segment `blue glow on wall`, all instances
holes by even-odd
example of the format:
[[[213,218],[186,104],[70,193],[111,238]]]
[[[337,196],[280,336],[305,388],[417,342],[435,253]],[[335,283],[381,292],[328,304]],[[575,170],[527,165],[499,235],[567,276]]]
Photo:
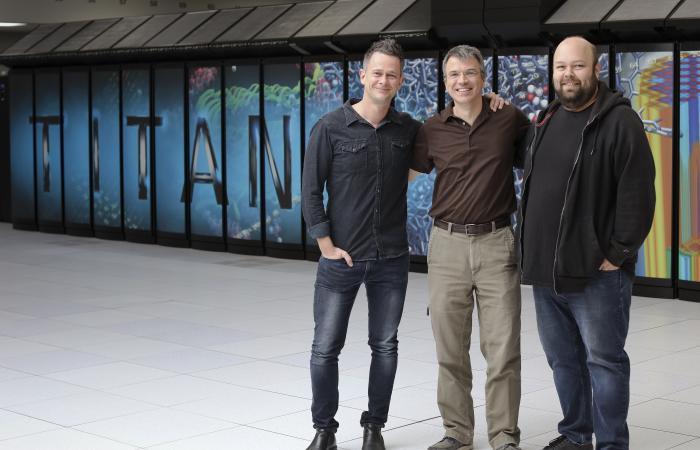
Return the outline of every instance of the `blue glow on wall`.
[[[154,129],[155,137],[156,193],[156,216],[157,230],[160,232],[184,235],[186,231],[185,210],[185,204],[182,198],[183,188],[185,184],[185,135],[184,110],[185,106],[184,91],[184,67],[158,67],[154,69],[154,113],[156,120],[160,120],[161,124]]]
[[[272,243],[301,244],[302,240],[300,199],[301,199],[300,100],[300,69],[298,64],[272,64],[264,66],[265,132],[265,189],[267,241]]]
[[[151,230],[151,178],[150,174],[151,164],[151,136],[150,93],[150,72],[148,67],[124,70],[122,74],[122,138],[124,217],[124,226],[126,230],[136,230],[147,231]]]
[[[30,225],[35,223],[34,147],[33,102],[33,76],[31,71],[13,71],[10,77],[10,131],[11,165],[12,205],[12,219],[14,223],[22,223]]]
[[[260,199],[261,186],[259,165],[260,115],[260,69],[258,65],[230,65],[225,67],[226,141],[227,194],[229,200],[227,218],[227,232],[229,238],[245,240],[261,240],[261,222]]]
[[[90,225],[90,187],[89,108],[89,74],[87,70],[65,70],[63,74],[63,135],[65,220],[67,225]]]
[[[47,72],[39,71],[35,73],[35,117],[34,117],[36,177],[37,207],[39,223],[62,224],[63,215],[62,196],[61,139],[60,92],[60,74],[56,71]]]
[[[92,72],[92,128],[91,157],[93,181],[94,225],[98,227],[121,228],[122,219],[121,202],[120,145],[119,120],[119,70],[97,69]]]
[[[217,66],[190,67],[189,74],[189,141],[188,164],[189,178],[191,231],[193,235],[214,238],[223,238],[222,209],[227,204],[224,194],[222,177],[221,96],[221,69]]]
[[[313,127],[323,115],[342,106],[343,102],[343,64],[340,60],[332,62],[326,62],[306,63],[304,68],[305,116],[305,137],[307,142]],[[306,243],[313,247],[317,247],[316,240],[311,237],[307,230]],[[327,191],[324,189],[324,205],[327,204]]]

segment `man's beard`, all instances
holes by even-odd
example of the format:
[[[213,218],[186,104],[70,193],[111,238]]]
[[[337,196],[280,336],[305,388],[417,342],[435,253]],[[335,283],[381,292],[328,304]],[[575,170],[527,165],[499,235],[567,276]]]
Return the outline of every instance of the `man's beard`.
[[[565,93],[560,83],[558,89],[556,86],[555,89],[556,93],[560,101],[565,108],[574,110],[580,108],[590,101],[595,94],[597,89],[597,79],[594,77],[589,80],[589,82],[587,86],[581,81],[577,79],[572,79],[572,81],[579,81],[579,88],[572,93]]]

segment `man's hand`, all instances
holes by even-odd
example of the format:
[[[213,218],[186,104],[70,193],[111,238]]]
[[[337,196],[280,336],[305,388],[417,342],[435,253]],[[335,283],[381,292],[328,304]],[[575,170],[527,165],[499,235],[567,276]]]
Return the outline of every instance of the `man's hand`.
[[[494,93],[492,92],[484,95],[490,102],[489,106],[491,110],[495,112],[498,110],[502,109],[504,105],[508,105],[511,103]]]
[[[601,265],[600,264],[599,270],[604,271],[611,271],[618,270],[620,266],[616,266],[611,263],[606,259],[604,259]]]
[[[346,263],[349,267],[353,266],[352,258],[350,257],[349,253],[344,250],[339,248],[334,245],[330,237],[329,236],[317,239],[318,244],[321,251],[322,256],[327,259],[333,260],[337,260],[344,259]]]
[[[413,170],[414,169],[409,169],[408,180],[409,182],[413,182],[421,173]]]

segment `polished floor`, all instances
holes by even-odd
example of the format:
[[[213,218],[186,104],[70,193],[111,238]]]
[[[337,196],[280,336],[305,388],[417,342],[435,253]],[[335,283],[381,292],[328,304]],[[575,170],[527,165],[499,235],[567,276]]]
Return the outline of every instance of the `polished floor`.
[[[304,449],[313,432],[310,417],[309,349],[312,336],[312,288],[316,263],[263,258],[18,231],[5,224],[0,225],[0,450],[87,450],[156,449],[161,450]],[[632,362],[631,448],[635,450],[700,449],[700,303],[634,297],[628,349]],[[427,288],[424,274],[412,274],[400,334],[399,368],[385,437],[388,449],[424,449],[443,435],[435,399],[437,371],[432,337],[425,311]],[[560,413],[550,373],[537,336],[531,290],[523,287],[523,394],[520,415],[524,450],[540,449],[554,436]],[[366,301],[362,294],[355,304],[346,346],[341,357],[340,448],[349,450],[361,448],[360,414],[365,405],[369,353],[366,343]],[[486,366],[478,350],[478,333],[475,329],[472,358],[475,371],[476,449],[486,449],[483,393]]]

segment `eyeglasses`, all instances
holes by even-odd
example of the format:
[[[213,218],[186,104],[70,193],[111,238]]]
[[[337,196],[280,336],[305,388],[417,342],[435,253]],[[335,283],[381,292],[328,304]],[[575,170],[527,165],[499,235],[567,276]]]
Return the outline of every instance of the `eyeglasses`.
[[[480,71],[471,69],[464,71],[451,71],[445,76],[449,80],[456,80],[462,77],[466,77],[468,79],[472,79],[476,78],[480,75]]]

